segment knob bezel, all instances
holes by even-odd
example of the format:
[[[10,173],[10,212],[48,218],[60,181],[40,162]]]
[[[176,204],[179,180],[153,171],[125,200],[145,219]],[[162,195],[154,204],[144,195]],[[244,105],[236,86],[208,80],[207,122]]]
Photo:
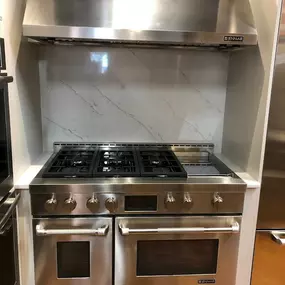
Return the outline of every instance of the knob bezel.
[[[191,193],[185,193],[183,196],[183,208],[189,209],[188,210],[192,208],[194,203],[193,204],[193,200],[190,194]]]
[[[105,202],[105,206],[107,210],[111,213],[113,213],[117,210],[118,206],[118,202],[116,198],[114,197],[110,197],[106,199]]]
[[[220,195],[220,194],[216,192],[217,193],[214,193],[212,200],[212,205],[217,208],[224,202],[224,200]]]
[[[56,198],[56,195],[53,193],[50,199],[46,200],[45,204],[45,208],[47,212],[52,213],[56,211],[57,210],[58,202]]]
[[[86,203],[86,207],[92,212],[98,212],[100,207],[100,202],[98,198],[95,194],[94,192],[92,196],[92,197],[89,198]]]
[[[165,201],[164,201],[166,209],[170,211],[174,211],[176,209],[176,205],[177,203],[176,199],[170,191],[169,194],[168,192],[165,198]]]
[[[76,209],[77,203],[74,199],[72,195],[70,195],[70,197],[64,200],[64,206],[63,204],[64,210],[65,210],[69,212],[70,212],[74,211],[75,207]]]

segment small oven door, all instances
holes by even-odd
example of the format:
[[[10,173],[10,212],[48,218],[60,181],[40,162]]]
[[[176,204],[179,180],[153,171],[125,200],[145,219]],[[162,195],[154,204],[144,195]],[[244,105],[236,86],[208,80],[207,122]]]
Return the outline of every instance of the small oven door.
[[[35,276],[36,285],[72,285],[76,284],[81,285],[112,285],[112,218],[52,218],[48,219],[33,219],[34,231]]]
[[[237,216],[233,217],[186,217],[176,216],[174,217],[121,217],[116,219],[115,244],[115,285],[142,285],[207,284],[212,283],[220,285],[234,285],[235,281],[239,241],[239,231],[241,218]]]

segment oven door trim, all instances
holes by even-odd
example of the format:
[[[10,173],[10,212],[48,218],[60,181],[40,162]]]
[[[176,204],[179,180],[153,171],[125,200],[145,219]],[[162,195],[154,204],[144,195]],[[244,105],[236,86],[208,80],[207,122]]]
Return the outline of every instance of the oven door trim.
[[[241,216],[170,216],[166,217],[117,217],[115,223],[115,285],[129,285],[133,284],[140,285],[170,285],[174,282],[183,283],[191,285],[198,284],[209,281],[219,285],[234,285],[235,281],[238,253],[239,239],[240,233],[237,224],[241,224]],[[198,240],[219,239],[219,244],[217,262],[217,270],[216,274],[169,275],[136,276],[137,268],[137,242],[149,240]],[[202,228],[206,229],[203,232]]]
[[[7,144],[7,149],[8,169],[8,177],[1,182],[0,183],[0,205],[4,202],[9,195],[9,193],[13,188],[13,177],[12,156],[12,150],[11,139],[10,118],[9,104],[8,89],[8,84],[3,84],[5,85],[0,86],[0,91],[3,91],[4,101],[5,122],[5,128]]]
[[[14,263],[12,268],[9,266],[8,270],[6,270],[4,274],[5,279],[5,273],[12,276],[12,270],[14,271],[13,274],[13,285],[19,284],[19,272],[18,249],[18,240],[17,225],[16,208],[18,203],[20,199],[20,192],[17,192],[13,187],[8,193],[7,197],[0,206],[0,241],[3,237],[5,239],[6,236],[9,236],[10,232],[12,232],[12,242],[13,246],[9,249],[6,247],[7,251],[6,252],[7,255],[13,255]],[[5,258],[5,254],[2,254],[1,258]],[[8,260],[10,258],[7,256]]]
[[[36,284],[70,285],[75,283],[81,285],[90,285],[98,282],[103,285],[112,285],[112,279],[112,218],[100,217],[93,218],[33,218],[34,247],[35,277]],[[57,242],[89,242],[90,250],[89,254],[90,270],[90,277],[62,278],[58,278]]]

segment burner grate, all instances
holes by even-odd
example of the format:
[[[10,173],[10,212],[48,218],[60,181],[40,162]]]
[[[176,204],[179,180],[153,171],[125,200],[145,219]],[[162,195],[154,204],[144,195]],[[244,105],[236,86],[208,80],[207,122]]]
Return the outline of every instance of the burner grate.
[[[114,149],[116,148],[108,149],[103,149],[98,150],[98,154],[96,159],[95,166],[93,174],[97,177],[135,177],[140,176],[139,168],[135,151],[131,148],[124,148]]]
[[[46,178],[54,178],[52,177],[61,178],[77,177],[79,178],[92,177],[92,171],[94,162],[96,155],[96,150],[92,149],[65,148],[61,150],[52,161],[50,167],[44,172],[43,177]]]
[[[171,150],[167,149],[162,149],[156,148],[158,149],[138,149],[138,158],[141,170],[141,176],[152,177],[187,177],[187,174],[175,155]]]

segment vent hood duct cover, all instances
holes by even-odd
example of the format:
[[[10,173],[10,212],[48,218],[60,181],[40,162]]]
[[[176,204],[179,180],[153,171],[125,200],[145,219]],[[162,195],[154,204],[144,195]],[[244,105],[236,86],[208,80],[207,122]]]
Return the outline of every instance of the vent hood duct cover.
[[[249,0],[27,0],[27,4],[24,18],[23,29],[23,35],[37,40],[65,41],[127,43],[136,44],[142,44],[187,45],[203,45],[208,46],[231,45],[257,45],[257,35],[250,6]]]

